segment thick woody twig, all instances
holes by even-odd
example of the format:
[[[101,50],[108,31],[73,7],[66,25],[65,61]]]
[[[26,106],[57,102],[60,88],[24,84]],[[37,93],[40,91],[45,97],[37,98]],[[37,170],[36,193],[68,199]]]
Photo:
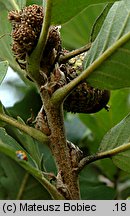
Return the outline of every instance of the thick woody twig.
[[[48,125],[51,131],[51,133],[49,137],[50,141],[49,145],[56,161],[58,172],[59,173],[61,173],[63,181],[62,183],[65,187],[62,189],[64,190],[66,186],[66,191],[63,191],[66,198],[73,199],[80,199],[78,183],[77,178],[77,173],[73,170],[72,163],[69,152],[69,148],[67,144],[66,136],[65,132],[63,114],[63,108],[62,104],[58,104],[56,105],[52,103],[50,96],[47,89],[43,88],[41,92],[41,96],[44,101],[44,107],[46,114],[48,122]]]

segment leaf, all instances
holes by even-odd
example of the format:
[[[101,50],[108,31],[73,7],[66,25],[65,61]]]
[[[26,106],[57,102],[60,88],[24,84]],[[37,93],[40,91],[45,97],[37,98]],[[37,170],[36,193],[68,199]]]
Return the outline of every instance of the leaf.
[[[53,173],[57,173],[57,170],[55,162],[54,157],[53,157],[49,147],[44,145],[41,143],[39,143],[39,150],[41,154],[40,156],[41,162],[41,167],[42,171],[44,168],[44,171]]]
[[[89,76],[87,80],[92,86],[100,88],[111,89],[117,89],[126,87],[130,87],[130,67],[129,63],[130,53],[130,15],[129,17],[130,9],[130,2],[127,0],[123,0],[125,1],[116,2],[111,8],[107,16],[97,37],[89,53],[86,58],[85,67],[86,69],[93,63],[97,60],[95,64],[95,68],[93,72]]]
[[[4,108],[0,100],[0,113],[4,114],[5,113]],[[7,124],[5,122],[1,121],[0,122],[0,127],[3,127]]]
[[[26,122],[29,117],[30,119],[31,113],[31,109],[34,115],[35,118],[40,109],[42,105],[42,103],[39,95],[36,89],[37,88],[29,88],[25,95],[25,96],[22,100],[17,102],[13,107],[10,107],[7,109],[12,116],[16,118],[17,118],[17,114],[18,115]]]
[[[44,151],[40,152],[39,147],[39,143],[34,139],[25,133],[21,131],[16,128],[12,128],[12,126],[8,126],[7,128],[8,134],[6,133],[5,129],[0,128],[0,140],[11,147],[13,145],[14,152],[16,152],[18,150],[23,150],[27,153],[28,161],[39,169],[40,169],[42,165],[41,162],[41,158]],[[19,117],[18,116],[18,121],[21,123],[25,124],[23,120]],[[15,141],[16,139],[17,141],[17,142]],[[2,126],[4,126],[3,124]],[[43,143],[42,144],[43,146]]]
[[[25,200],[50,200],[52,199],[50,195],[44,187],[37,181],[31,176],[30,175],[29,180],[26,186],[22,199]]]
[[[106,18],[107,15],[112,5],[112,3],[110,3],[106,5],[105,6],[103,9],[101,14],[99,15],[94,24],[91,32],[91,42],[93,42],[96,38],[101,28],[105,18]]]
[[[6,191],[4,189],[1,185],[0,183],[0,200],[5,200],[6,198]]]
[[[90,37],[91,29],[95,21],[103,9],[104,8],[104,4],[100,4],[98,5],[94,5],[87,8],[77,15],[72,19],[66,23],[62,25],[61,30],[60,29],[62,39],[63,47],[64,47],[70,50],[71,49],[75,49],[80,47],[90,42]]]
[[[114,188],[109,187],[103,183],[99,181],[99,174],[95,168],[90,165],[89,165],[81,172],[80,177],[80,184],[81,198],[84,200],[111,200],[115,198],[116,192]]]
[[[120,192],[120,196],[122,197],[122,201],[123,200],[129,199],[128,198],[130,195],[130,186],[129,179],[126,185],[124,181],[124,184],[121,191]]]
[[[22,8],[26,5],[26,0],[9,0],[3,1],[5,0],[0,0],[0,3],[3,4],[4,4],[4,5],[8,11],[11,10],[18,10]]]
[[[1,84],[3,80],[6,75],[8,67],[8,61],[4,61],[0,62],[0,84]]]
[[[40,169],[41,164],[40,163],[40,154],[38,146],[38,142],[30,136],[23,132],[18,130],[19,129],[14,128],[16,129],[13,130],[16,136],[17,136],[17,141],[18,139],[20,144],[21,142],[21,144],[26,150],[30,155],[32,159],[38,168]],[[17,117],[17,121],[24,124],[26,123],[19,117]]]
[[[11,49],[11,43],[12,45],[11,36],[10,37],[12,29],[10,22],[9,24],[8,15],[8,11],[16,8],[11,8],[10,7],[10,3],[14,1],[4,1],[0,0],[0,60],[7,60],[9,63],[10,67],[11,67],[16,71],[22,76],[23,76],[23,72],[20,68],[18,64],[16,62]],[[6,5],[9,6],[9,8],[6,8]]]
[[[52,24],[62,24],[70,20],[71,18],[75,16],[83,10],[88,7],[95,4],[110,2],[116,2],[113,0],[82,0],[70,0],[53,0],[52,13]],[[45,3],[45,0],[44,1]]]
[[[0,113],[5,113],[4,110],[4,108],[0,100]]]
[[[101,143],[100,148],[101,151],[104,151],[112,149],[127,143],[129,143],[130,139],[129,127],[130,125],[130,114],[128,114],[127,117],[126,117],[119,123],[108,132],[104,137]]]
[[[39,169],[43,169],[43,166],[47,172],[52,172],[52,171],[56,172],[56,168],[54,159],[48,146],[47,146],[42,143],[40,143],[25,133],[16,128],[9,125],[7,127],[6,125],[7,134],[5,130],[1,128],[2,132],[0,134],[1,138],[4,143],[7,138],[7,144],[9,143],[9,146],[13,141],[13,143],[15,142],[18,147],[14,152],[16,152],[16,150],[20,150],[24,148],[24,152],[26,149],[26,153],[28,153],[29,163],[30,161],[31,165],[35,166]],[[24,123],[23,121],[19,116],[17,120],[23,123]],[[8,141],[7,136],[9,139]],[[2,126],[4,126],[3,124]],[[8,132],[8,136],[7,135]],[[3,136],[3,140],[2,138]]]
[[[126,152],[121,153],[118,155],[113,157],[112,159],[114,164],[118,167],[126,172],[130,173],[130,150],[128,151],[124,151]]]
[[[11,137],[7,135],[9,134],[7,134],[5,129],[1,128],[0,129],[0,142],[1,140],[4,144],[5,142],[5,145],[7,145],[16,151],[17,150],[19,149],[19,144]]]
[[[116,148],[116,147],[124,145],[130,142],[130,115],[129,113],[127,117],[126,117],[118,124],[109,131],[108,132],[104,137],[100,145],[99,151],[103,152],[104,151],[110,150]],[[119,153],[112,157],[113,163],[118,167],[123,170],[127,172],[130,172],[130,150],[129,150]]]
[[[3,190],[3,198],[6,199],[14,200],[19,199],[29,200],[34,199],[34,200],[45,199],[51,199],[50,195],[48,193],[41,184],[30,175],[26,173],[27,172],[14,161],[8,157],[2,154],[0,154],[0,170],[2,170],[2,172],[0,176],[0,197]]]
[[[26,6],[34,4],[41,5],[42,5],[42,2],[44,1],[40,0],[26,0]]]
[[[43,175],[43,174],[40,170],[35,167],[34,166],[33,162],[30,157],[28,153],[27,155],[28,161],[23,160],[19,160],[17,157],[15,150],[17,147],[17,142],[12,138],[3,131],[2,130],[4,129],[0,129],[1,134],[2,132],[2,138],[0,133],[0,152],[4,153],[5,154],[10,157],[10,158],[14,160],[28,172],[34,176],[43,186],[44,184],[47,189],[52,195],[55,199],[61,198],[62,197],[58,194],[57,193],[55,186],[54,186],[50,183],[49,182]],[[4,132],[5,134],[5,136],[4,137]],[[14,147],[15,145],[15,149]]]
[[[21,145],[23,147],[24,147],[31,157],[32,160],[37,168],[40,170],[44,168],[46,172],[56,172],[56,169],[55,162],[52,155],[50,150],[48,146],[47,146],[42,143],[40,143],[36,140],[31,137],[25,133],[15,128],[13,130],[14,135],[13,135],[16,139]],[[18,116],[18,121],[24,124],[26,123],[19,117]]]
[[[0,161],[0,168],[2,168],[4,172],[3,176],[1,176],[0,181],[0,182],[2,186],[6,191],[6,199],[16,199],[19,189],[21,185],[22,180],[24,177],[24,173],[25,171],[20,167],[12,160],[5,156],[1,154]]]
[[[5,200],[6,198],[6,191],[1,184],[1,181],[0,184],[0,200]],[[4,171],[2,167],[1,166],[1,162],[0,165],[0,180],[1,178],[4,174]]]
[[[111,181],[113,182],[116,181],[117,174],[119,177],[119,170],[117,166],[115,166],[110,158],[106,158],[106,159],[99,160],[95,163],[98,169],[99,170],[100,170],[101,175],[105,176],[107,178]]]
[[[28,0],[15,0],[18,5],[20,9],[24,8],[26,5],[26,1]],[[13,0],[13,1],[14,1],[14,0]]]
[[[0,27],[1,25],[0,32],[0,37],[1,35],[0,44],[0,58],[6,60],[6,59],[10,62],[12,61],[13,64],[14,60],[14,59],[12,55],[11,48],[10,43],[11,45],[11,39],[10,35],[11,31],[11,26],[9,22],[7,17],[8,15],[8,14],[7,10],[3,4],[2,2],[0,9]]]
[[[123,89],[119,90],[113,91],[111,93],[111,97],[109,102],[110,108],[109,112],[108,112],[104,109],[101,110],[101,111],[94,114],[89,115],[83,114],[79,114],[79,117],[80,119],[92,133],[91,137],[88,136],[87,142],[84,143],[84,147],[89,147],[90,152],[92,153],[96,152],[103,137],[107,132],[109,130],[121,121],[130,111],[130,102],[129,97],[130,93],[130,89]]]
[[[28,162],[29,164],[34,166],[33,160],[32,160],[30,156],[21,146],[22,145],[18,145],[20,144],[5,132],[7,131],[3,128],[0,128],[0,147],[1,145],[2,147],[3,143],[6,148],[7,149],[9,148],[9,153],[8,150],[7,150],[7,154],[15,160],[17,160],[16,151],[19,150],[23,150],[25,151],[27,155],[28,160],[27,164]]]

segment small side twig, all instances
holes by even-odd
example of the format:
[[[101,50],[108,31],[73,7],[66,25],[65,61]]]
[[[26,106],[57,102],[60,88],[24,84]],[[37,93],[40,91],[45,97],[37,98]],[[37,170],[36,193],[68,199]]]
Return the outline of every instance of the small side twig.
[[[0,113],[0,120],[7,123],[8,124],[13,126],[26,133],[32,137],[40,142],[44,143],[48,143],[48,141],[49,141],[47,136],[43,133],[40,131],[36,129],[31,127],[19,122],[15,119],[5,114]]]
[[[130,149],[130,143],[126,143],[128,144],[124,144],[111,150],[106,151],[97,153],[98,154],[91,155],[86,157],[81,160],[80,159],[79,165],[77,171],[78,173],[87,165],[98,160],[106,158],[111,158],[116,155],[122,152],[126,151]]]
[[[82,47],[77,49],[65,54],[66,55],[61,55],[59,59],[60,64],[61,63],[64,63],[70,59],[78,55],[87,51],[91,48],[91,43],[87,44],[86,45]]]

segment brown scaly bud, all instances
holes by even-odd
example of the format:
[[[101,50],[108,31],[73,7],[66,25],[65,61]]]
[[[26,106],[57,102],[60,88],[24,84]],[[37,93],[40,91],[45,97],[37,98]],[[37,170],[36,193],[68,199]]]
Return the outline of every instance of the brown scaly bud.
[[[13,11],[9,12],[8,18],[11,22],[13,27],[12,34],[13,41],[12,48],[13,51],[17,61],[22,68],[26,70],[26,56],[31,54],[34,49],[35,48],[39,38],[42,26],[42,24],[44,20],[44,11],[42,6],[35,5],[31,5],[19,11]],[[47,42],[43,54],[41,61],[41,71],[43,71],[47,74],[49,70],[51,70],[54,65],[56,60],[59,56],[59,54],[61,50],[61,41],[58,27],[52,26],[51,26],[49,30]]]
[[[15,55],[17,60],[19,63],[26,60],[26,54],[30,54],[36,45],[38,38],[39,37],[43,21],[43,8],[40,6],[36,5],[32,5],[32,6],[25,7],[25,8],[19,11],[10,11],[8,15],[8,18],[12,23],[13,28],[12,35],[13,40],[12,49]]]
[[[48,89],[51,96],[57,89],[60,89],[58,88],[63,87],[66,83],[66,78],[64,72],[62,72],[62,69],[61,71],[58,63],[56,63],[55,66],[54,70],[53,70],[49,79]]]
[[[83,153],[79,148],[79,147],[74,145],[72,142],[68,141],[67,140],[67,144],[69,148],[69,154],[71,159],[71,163],[73,168],[77,168],[80,161],[83,157]]]
[[[102,90],[95,88],[91,87],[88,83],[84,82],[83,82],[77,86],[69,95],[64,102],[64,109],[69,112],[78,113],[94,113],[99,111],[104,108],[107,110],[108,110],[108,108],[107,104],[109,100],[110,96],[110,91],[106,90]],[[77,57],[70,60],[66,66],[66,71],[64,66],[64,70],[66,75],[67,84],[68,83],[78,76],[79,72],[80,74],[83,69],[82,66],[83,59],[83,55],[79,55],[79,58],[77,58]],[[78,70],[78,74],[77,72]]]
[[[55,63],[56,63],[58,59],[60,54],[61,54],[61,42],[59,28],[56,26],[52,26],[49,28],[49,32],[47,41],[45,49],[43,53],[43,55],[41,61],[41,67],[46,74],[49,76],[51,71],[54,69]],[[47,74],[47,70],[50,73],[48,74]]]
[[[96,89],[92,87],[88,86],[85,82],[81,84],[80,84],[67,98],[64,103],[64,109],[69,112],[78,113],[94,113],[99,111],[103,108],[106,108],[107,110],[107,106],[106,106],[109,100],[110,96],[110,92],[106,90],[102,90]]]
[[[48,136],[49,136],[51,132],[49,128],[46,115],[44,109],[43,105],[42,107],[38,114],[36,118],[36,121],[35,128],[41,131]]]

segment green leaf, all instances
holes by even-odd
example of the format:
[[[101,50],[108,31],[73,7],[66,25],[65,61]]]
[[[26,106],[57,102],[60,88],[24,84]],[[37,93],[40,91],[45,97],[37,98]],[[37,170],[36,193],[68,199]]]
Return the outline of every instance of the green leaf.
[[[8,61],[4,61],[0,62],[0,84],[1,84],[3,80],[6,75],[8,67]]]
[[[107,132],[109,130],[121,121],[130,111],[130,102],[129,97],[130,93],[130,89],[123,89],[119,90],[113,91],[111,93],[111,97],[109,102],[110,108],[109,112],[108,112],[104,109],[101,110],[101,111],[94,114],[89,115],[83,114],[79,114],[79,117],[82,122],[88,127],[92,134],[90,138],[88,137],[87,141],[84,144],[84,146],[88,148],[88,146],[91,153],[92,153],[96,152],[103,137]]]
[[[11,144],[13,139],[13,142],[17,141],[18,149],[14,149],[16,150],[14,151],[22,149],[26,150],[27,153],[28,151],[28,156],[31,160],[31,164],[32,164],[38,168],[43,170],[43,166],[47,172],[57,171],[56,170],[55,162],[54,160],[50,150],[48,146],[47,146],[42,143],[40,143],[25,133],[16,128],[9,125],[7,125],[6,128],[7,133],[5,131],[4,129],[0,129],[3,130],[0,135],[2,139],[3,136],[3,141],[5,142],[6,137],[9,137],[9,141],[11,138]],[[18,116],[18,121],[24,123],[24,121],[19,117]],[[3,121],[1,126],[4,126],[3,123],[4,125]],[[8,133],[9,136],[6,134]],[[9,142],[10,144],[10,141]]]
[[[28,160],[27,164],[28,162],[29,164],[34,166],[34,163],[29,154],[23,149],[19,143],[10,136],[9,136],[4,128],[0,128],[0,145],[1,147],[4,143],[5,148],[8,149],[9,147],[9,152],[7,149],[7,155],[8,155],[14,159],[14,160],[18,160],[16,155],[16,151],[19,150],[23,150],[25,151],[27,155]]]
[[[41,5],[42,5],[42,2],[44,1],[40,0],[26,0],[26,6],[34,4]]]
[[[112,182],[116,181],[116,176],[119,175],[119,168],[118,170],[117,166],[115,166],[110,158],[105,158],[107,159],[104,159],[96,161],[96,163],[95,163],[97,167],[100,171],[100,173],[111,181],[114,181]]]
[[[56,174],[57,172],[57,170],[55,162],[54,157],[53,157],[49,147],[44,145],[40,143],[39,144],[39,150],[41,154],[40,156],[41,162],[41,170],[44,170],[45,172],[49,172],[53,173],[52,172]]]
[[[6,188],[5,190],[1,184],[0,182],[0,200],[2,200],[6,199]],[[4,171],[2,167],[1,168],[1,163],[0,166],[0,180],[2,176],[3,178],[4,172]]]
[[[87,80],[92,86],[101,88],[110,89],[117,89],[126,87],[130,87],[130,65],[129,61],[130,55],[130,15],[129,17],[130,9],[130,2],[127,0],[123,0],[125,1],[116,2],[111,8],[107,16],[97,37],[89,53],[86,58],[85,67],[86,68],[95,63],[95,68],[93,72],[89,76]]]
[[[80,47],[88,43],[89,43],[90,39],[91,29],[95,21],[102,11],[104,7],[104,4],[100,4],[98,5],[94,5],[87,8],[77,15],[72,19],[66,23],[62,25],[61,30],[60,29],[62,39],[63,47],[64,47],[70,50],[71,49],[75,49]]]
[[[39,163],[41,163],[40,160],[40,154],[38,146],[38,142],[30,136],[23,132],[18,130],[19,129],[14,128],[16,129],[13,130],[15,134],[17,137],[17,139],[30,155],[32,159],[38,168],[40,169],[41,164]],[[19,117],[17,118],[18,122],[25,124],[25,122]]]
[[[94,24],[91,32],[91,42],[93,42],[96,38],[99,32],[106,17],[112,5],[112,3],[110,3],[106,5],[105,6],[103,9],[102,13],[99,15]]]
[[[3,133],[4,132],[5,134],[5,137],[2,133],[3,136],[1,139],[1,133],[0,136],[0,152],[1,152],[8,156],[12,159],[14,160],[28,172],[34,176],[41,184],[45,186],[46,190],[47,189],[54,199],[63,199],[63,197],[59,194],[57,190],[44,176],[42,172],[33,166],[32,167],[31,161],[32,163],[31,159],[27,153],[27,155],[28,161],[23,160],[19,160],[17,157],[15,149],[17,148],[17,142],[5,133],[6,132],[2,131],[4,129],[0,129],[0,130]]]
[[[13,147],[14,153],[18,150],[24,150],[26,153],[28,158],[28,162],[32,165],[38,168],[39,169],[41,169],[41,165],[43,168],[43,164],[42,165],[41,162],[41,158],[44,153],[44,151],[48,151],[46,149],[46,147],[43,146],[43,143],[42,144],[43,147],[41,148],[39,148],[39,142],[38,142],[34,139],[25,133],[21,131],[16,128],[13,128],[9,126],[7,128],[7,132],[2,128],[0,128],[0,140],[7,145],[9,145],[9,147]],[[43,159],[42,163],[43,163],[44,159],[45,160],[47,160],[47,157],[50,156],[51,152],[50,154],[49,150]],[[23,123],[24,124],[25,124],[21,118],[19,116],[18,121]],[[3,124],[2,126],[4,126]],[[8,132],[8,134],[6,133]],[[17,139],[17,143],[16,141]],[[16,157],[15,158],[16,160]],[[52,160],[51,161],[52,163]]]
[[[42,143],[40,143],[25,133],[15,128],[14,127],[12,131],[9,132],[13,132],[13,137],[19,142],[22,147],[24,147],[29,154],[36,167],[40,170],[42,169],[43,170],[47,172],[56,172],[56,168],[54,159],[48,146],[47,146]],[[19,117],[18,116],[18,121],[24,124],[25,124],[23,120]],[[10,126],[9,129],[10,131]]]
[[[22,8],[26,5],[26,0],[9,0],[3,1],[5,0],[0,0],[0,4],[4,4],[7,10],[18,10]]]
[[[1,197],[1,193],[3,190],[3,198],[6,199],[14,199],[12,200],[21,199],[28,200],[35,199],[33,200],[42,199],[51,199],[50,195],[48,193],[41,184],[30,175],[21,167],[14,161],[8,157],[2,154],[0,154],[0,170],[2,170],[2,172],[0,176],[0,199]]]
[[[130,126],[130,115],[129,113],[127,117],[126,117],[118,124],[109,131],[108,132],[104,137],[100,145],[99,151],[103,152],[104,151],[111,150],[117,147],[124,145],[128,143],[130,143],[130,130],[129,132]],[[112,157],[113,163],[118,167],[123,170],[127,172],[130,172],[130,150],[129,150],[119,153]]]
[[[10,22],[9,24],[8,15],[9,10],[16,9],[13,7],[10,8],[10,3],[14,1],[5,1],[0,0],[0,60],[7,60],[9,63],[10,67],[14,69],[14,71],[17,71],[23,78],[23,72],[20,68],[18,64],[16,62],[14,56],[12,52],[11,47],[12,42],[11,38],[10,34],[11,35],[12,28]],[[7,5],[7,9],[6,7]]]
[[[112,159],[114,164],[118,167],[126,172],[130,173],[130,150],[126,151],[122,153],[121,153],[118,155],[113,157]]]
[[[22,100],[17,102],[13,107],[9,107],[8,110],[8,111],[11,115],[12,116],[16,118],[17,118],[17,114],[18,115],[26,122],[29,117],[30,119],[31,113],[31,109],[34,116],[35,118],[40,109],[42,105],[42,103],[39,95],[36,89],[37,88],[29,88],[27,92],[23,93],[25,94],[25,96]],[[33,98],[33,100],[31,100],[29,99]]]
[[[34,199],[39,200],[50,200],[52,199],[50,195],[44,187],[37,181],[31,176],[30,176],[29,180],[26,186],[22,199],[25,200],[36,200]]]
[[[5,113],[4,108],[0,100],[0,113],[4,113],[3,114]],[[5,122],[0,121],[0,127],[3,127],[7,124]]]
[[[26,5],[26,1],[28,0],[15,0],[18,5],[20,9],[24,8]],[[13,0],[13,1],[14,1],[14,0]]]
[[[6,144],[4,145],[6,145],[13,149],[14,151],[19,150],[20,146],[19,145],[12,137],[7,134],[5,129],[1,128],[0,129],[0,141],[4,143]]]
[[[52,15],[52,24],[62,24],[68,21],[73,17],[75,16],[83,10],[88,7],[95,4],[111,2],[116,2],[113,0],[82,0],[70,0],[53,0]]]
[[[0,113],[5,113],[4,110],[3,106],[0,100]]]
[[[11,45],[11,39],[10,35],[11,31],[11,26],[9,22],[7,16],[8,18],[8,12],[4,5],[5,4],[1,4],[0,11],[0,27],[1,25],[0,32],[0,37],[1,35],[0,44],[0,59],[4,59],[4,60],[8,59],[8,61],[13,63],[14,61],[14,59],[12,55],[11,48],[10,43]]]
[[[130,114],[128,114],[127,117],[126,117],[119,123],[108,132],[104,137],[100,145],[100,150],[103,151],[109,150],[115,148],[124,144],[125,144],[129,143],[130,139],[130,135],[129,131],[130,127],[129,128],[130,124]]]
[[[98,169],[95,169],[93,166],[89,165],[81,172],[80,177],[80,184],[81,198],[84,200],[111,200],[115,198],[116,193],[115,189],[112,188],[99,181],[99,176]]]

